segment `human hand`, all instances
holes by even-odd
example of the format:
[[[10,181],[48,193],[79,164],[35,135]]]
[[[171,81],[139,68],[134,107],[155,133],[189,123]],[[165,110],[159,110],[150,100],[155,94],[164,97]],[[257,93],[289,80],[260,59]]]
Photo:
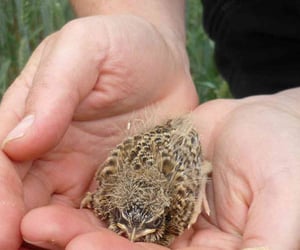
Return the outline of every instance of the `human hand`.
[[[269,96],[258,96],[232,101],[217,101],[200,106],[194,113],[198,120],[199,130],[202,136],[206,157],[212,161],[214,167],[213,178],[214,200],[215,210],[210,221],[211,225],[199,226],[199,246],[207,246],[210,241],[212,249],[239,249],[259,247],[269,247],[261,249],[270,249],[274,250],[287,249],[295,250],[300,248],[299,234],[300,198],[299,184],[300,176],[300,128],[299,103],[300,87]],[[221,232],[224,237],[217,237]]]
[[[211,198],[211,217],[199,216],[198,220],[194,226],[176,240],[170,249],[182,250],[205,249],[242,249],[266,246],[273,250],[282,249],[299,249],[299,226],[300,202],[299,185],[300,173],[299,158],[300,138],[299,99],[300,89],[294,89],[269,96],[259,96],[238,100],[218,100],[201,105],[194,111],[195,121],[202,143],[205,157],[213,162],[213,188],[209,185],[209,198]],[[45,244],[53,239],[59,248],[51,248],[49,242],[47,246],[51,249],[65,249],[69,250],[86,249],[115,249],[158,250],[169,249],[158,245],[146,243],[133,243],[103,228],[98,220],[89,211],[57,206],[52,206],[33,210],[23,219],[23,231],[27,237],[40,240]]]
[[[21,240],[19,225],[22,217],[29,209],[51,204],[61,204],[71,207],[78,207],[81,199],[89,184],[99,163],[104,159],[108,151],[123,137],[127,122],[136,117],[142,117],[148,114],[146,108],[151,107],[150,113],[156,110],[162,117],[171,116],[191,110],[197,103],[197,96],[188,69],[188,62],[183,44],[171,39],[156,27],[141,18],[129,16],[96,16],[79,19],[68,24],[62,29],[45,40],[34,53],[21,74],[5,94],[0,107],[0,138],[4,143],[0,158],[2,167],[0,171],[1,187],[1,194],[0,214],[6,215],[2,218],[0,232],[0,249],[17,249]],[[25,239],[32,239],[24,228]],[[25,123],[17,126],[22,119]],[[16,125],[18,129],[10,132]]]

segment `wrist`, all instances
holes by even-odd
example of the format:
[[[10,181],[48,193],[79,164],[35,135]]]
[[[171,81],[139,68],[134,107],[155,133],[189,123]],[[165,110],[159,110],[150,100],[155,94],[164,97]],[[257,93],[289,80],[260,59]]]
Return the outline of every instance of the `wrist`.
[[[241,99],[242,104],[243,103],[256,105],[257,104],[266,106],[289,113],[292,115],[300,116],[300,87],[296,88],[289,89],[270,95],[259,95]]]
[[[156,27],[163,35],[181,42],[185,47],[185,1],[181,0],[141,0],[137,1],[135,0],[89,0],[85,1],[79,0],[70,0],[75,12],[79,17],[95,15],[133,15],[142,18]]]

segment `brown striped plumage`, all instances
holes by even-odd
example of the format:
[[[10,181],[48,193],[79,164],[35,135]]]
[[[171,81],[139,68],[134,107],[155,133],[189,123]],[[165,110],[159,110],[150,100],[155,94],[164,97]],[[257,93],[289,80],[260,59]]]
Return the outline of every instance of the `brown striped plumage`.
[[[157,126],[143,133],[127,138],[113,150],[108,158],[103,164],[96,175],[98,186],[96,192],[88,193],[82,202],[82,206],[92,209],[99,218],[108,221],[109,228],[117,233],[125,236],[134,241],[154,242],[163,245],[169,245],[174,238],[195,222],[203,204],[207,214],[209,211],[205,194],[205,182],[210,169],[204,166],[197,132],[195,131],[189,118],[185,117],[170,120],[163,125]]]

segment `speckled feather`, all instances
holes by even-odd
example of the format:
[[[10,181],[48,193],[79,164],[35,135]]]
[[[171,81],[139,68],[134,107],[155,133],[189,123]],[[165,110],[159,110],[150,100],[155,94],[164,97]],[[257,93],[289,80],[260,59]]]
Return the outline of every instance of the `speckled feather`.
[[[168,245],[173,241],[174,237],[179,235],[194,222],[201,209],[201,203],[199,199],[201,179],[207,177],[201,173],[202,163],[201,148],[197,132],[195,131],[189,118],[185,117],[167,121],[164,125],[160,125],[143,133],[127,138],[113,150],[110,155],[97,172],[96,179],[98,183],[97,190],[92,193],[88,193],[82,202],[82,206],[92,209],[99,218],[108,221],[109,228],[118,233],[123,234],[132,240],[158,243],[162,245]],[[132,233],[133,228],[140,231]]]

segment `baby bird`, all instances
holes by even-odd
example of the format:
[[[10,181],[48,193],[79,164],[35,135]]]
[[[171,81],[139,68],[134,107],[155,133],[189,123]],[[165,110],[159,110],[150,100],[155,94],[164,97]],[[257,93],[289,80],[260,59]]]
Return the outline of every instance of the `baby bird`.
[[[82,201],[81,207],[85,207],[93,210],[97,217],[108,222],[109,228],[115,232],[126,237],[132,241],[150,242],[162,245],[170,245],[176,236],[181,234],[195,222],[203,206],[208,215],[209,209],[205,193],[205,186],[208,175],[211,171],[211,164],[203,161],[199,139],[190,119],[187,116],[167,121],[164,125],[159,125],[143,133],[127,138],[113,150],[108,158],[102,165],[96,174],[97,190],[91,193],[89,192]]]

